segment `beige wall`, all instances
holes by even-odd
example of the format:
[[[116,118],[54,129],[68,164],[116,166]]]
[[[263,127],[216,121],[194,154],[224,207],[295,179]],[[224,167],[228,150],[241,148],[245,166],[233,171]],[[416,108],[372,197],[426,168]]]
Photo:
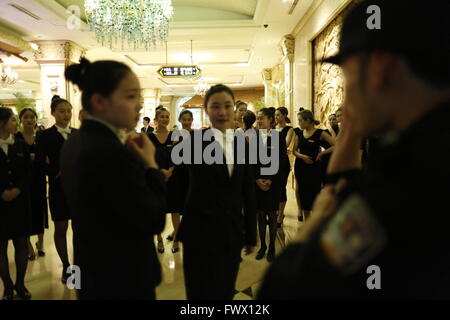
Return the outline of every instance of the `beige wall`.
[[[312,49],[312,42],[321,31],[325,29],[328,25],[352,0],[316,0],[313,4],[308,12],[300,22],[293,34],[295,38],[294,82],[293,95],[293,105],[294,113],[297,113],[299,107],[303,107],[307,109],[311,109],[313,96],[312,77],[313,68]],[[295,115],[291,116],[295,126],[299,125]]]

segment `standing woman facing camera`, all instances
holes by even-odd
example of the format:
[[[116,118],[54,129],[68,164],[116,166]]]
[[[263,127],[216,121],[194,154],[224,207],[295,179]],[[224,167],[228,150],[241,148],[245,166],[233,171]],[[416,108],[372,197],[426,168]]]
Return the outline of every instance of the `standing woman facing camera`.
[[[156,109],[154,121],[156,125],[154,132],[148,134],[150,139],[155,147],[156,149],[156,161],[160,170],[164,175],[167,182],[168,182],[168,187],[174,169],[174,166],[171,160],[172,136],[172,131],[169,131],[167,127],[168,127],[170,120],[170,115],[169,111],[162,106],[158,106]],[[165,252],[163,240],[161,234],[158,234],[157,237],[158,245],[158,249],[157,249],[160,254]],[[168,195],[173,191],[169,188],[168,188]],[[171,205],[168,203],[169,207]]]
[[[158,169],[155,158],[155,148],[145,133],[127,137],[124,132],[134,130],[139,120],[141,107],[141,87],[138,79],[128,66],[114,61],[98,61],[91,63],[83,58],[80,63],[67,67],[65,74],[67,79],[78,86],[82,92],[82,105],[89,115],[78,132],[65,144],[62,155],[62,178],[69,205],[73,213],[74,247],[75,264],[81,268],[81,287],[78,291],[78,299],[155,299],[155,288],[161,280],[161,268],[157,257],[153,238],[164,229],[166,206],[166,196],[164,176]]]
[[[327,133],[323,130],[315,127],[320,123],[315,120],[311,111],[307,110],[302,110],[298,115],[299,124],[301,129],[296,128],[295,132],[296,134],[293,152],[296,157],[295,164],[295,174],[299,189],[297,191],[299,195],[301,206],[299,210],[303,215],[305,220],[310,216],[314,200],[321,189],[322,180],[321,171],[321,160],[323,156],[332,152],[334,144],[334,139]],[[320,152],[320,147],[323,142],[327,142],[330,147],[324,151]]]
[[[45,256],[44,247],[44,232],[45,228],[48,228],[48,212],[46,192],[46,182],[44,169],[45,161],[43,155],[38,152],[36,142],[37,131],[36,130],[37,114],[35,110],[30,108],[23,108],[18,116],[23,129],[22,131],[16,134],[16,139],[20,139],[24,141],[28,147],[28,150],[30,154],[31,162],[30,191],[30,202],[32,222],[31,226],[30,235],[38,235],[38,240],[36,244],[37,253],[39,257]],[[29,260],[34,260],[36,255],[29,237],[28,239],[28,256]]]
[[[245,130],[245,124],[243,120],[243,118],[246,112],[248,107],[247,103],[246,103],[242,101],[237,101],[235,105],[235,129],[239,129]]]
[[[269,245],[267,255],[267,261],[272,262],[275,258],[275,242],[277,227],[277,209],[278,211],[281,195],[281,169],[279,166],[275,174],[266,175],[262,173],[262,168],[270,167],[273,163],[264,164],[258,160],[258,164],[254,166],[255,170],[257,207],[257,214],[259,235],[261,247],[256,256],[257,261],[261,259],[265,256],[267,248],[266,243],[266,233],[267,225],[269,228]],[[278,149],[279,159],[277,159],[281,167],[281,151],[286,149],[284,140],[280,135],[278,144],[275,144],[272,137],[273,127],[275,123],[275,114],[272,108],[263,108],[258,113],[257,119],[259,131],[257,137],[257,142],[258,154],[261,154],[260,148],[265,148],[264,153],[272,159],[271,155],[276,147]]]
[[[200,164],[189,164],[189,188],[184,212],[179,231],[179,240],[183,242],[184,254],[184,270],[187,299],[215,299],[230,300],[234,297],[235,284],[241,260],[241,250],[246,247],[247,254],[251,253],[256,243],[255,182],[251,166],[247,164],[240,164],[236,160],[245,158],[245,154],[238,154],[234,130],[234,96],[231,89],[223,85],[217,85],[210,88],[206,94],[204,103],[212,128],[194,132],[190,139],[193,150],[208,151],[213,147],[219,153],[216,157],[221,157],[219,161],[208,165],[203,158]],[[199,142],[202,146],[192,146]],[[208,141],[197,141],[204,139]]]
[[[51,216],[55,226],[54,241],[60,259],[63,265],[61,282],[66,283],[68,276],[66,271],[70,264],[69,261],[67,246],[67,232],[69,220],[71,219],[70,211],[61,185],[60,162],[60,155],[62,147],[68,138],[76,129],[69,127],[72,116],[72,105],[66,100],[56,95],[52,98],[51,107],[51,114],[55,119],[55,123],[52,127],[41,132],[37,138],[37,152],[46,159],[46,174],[48,175],[49,187],[49,203]]]
[[[11,109],[0,106],[0,278],[2,279],[4,287],[3,300],[13,300],[15,289],[22,299],[27,300],[31,298],[31,294],[26,288],[24,283],[28,260],[27,238],[30,232],[31,222],[28,193],[29,181],[30,159],[27,146],[21,139],[15,139],[14,135],[17,130],[17,121]],[[7,250],[9,240],[13,240],[15,252],[16,274],[16,282],[14,285],[10,276]]]

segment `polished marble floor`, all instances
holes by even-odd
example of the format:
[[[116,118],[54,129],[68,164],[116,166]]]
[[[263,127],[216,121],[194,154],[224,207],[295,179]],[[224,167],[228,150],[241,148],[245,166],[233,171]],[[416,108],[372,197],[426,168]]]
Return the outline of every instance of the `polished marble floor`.
[[[76,299],[75,291],[69,289],[60,282],[62,268],[53,241],[53,223],[50,223],[50,229],[46,230],[44,243],[46,256],[29,262],[26,278],[26,286],[32,294],[34,300],[71,300]],[[157,300],[185,300],[184,280],[182,262],[182,250],[174,255],[171,251],[172,243],[164,239],[173,231],[170,215],[167,215],[167,221],[163,236],[165,243],[165,254],[158,254],[163,269],[163,280],[157,288]],[[235,300],[251,300],[257,291],[265,271],[269,264],[266,259],[258,260],[254,259],[258,246],[253,254],[243,257],[236,284],[236,291]],[[288,201],[285,212],[286,217],[284,222],[283,229],[278,232],[276,248],[278,254],[294,235],[301,224],[297,220],[297,211],[294,191],[292,187],[291,175],[288,185]],[[8,252],[11,276],[15,279],[15,265],[13,260],[14,250],[10,241]],[[68,245],[70,254],[72,250],[71,241],[72,237],[71,230],[68,234]],[[0,280],[0,294],[3,294],[3,285]],[[37,237],[33,236],[32,243],[36,243]]]

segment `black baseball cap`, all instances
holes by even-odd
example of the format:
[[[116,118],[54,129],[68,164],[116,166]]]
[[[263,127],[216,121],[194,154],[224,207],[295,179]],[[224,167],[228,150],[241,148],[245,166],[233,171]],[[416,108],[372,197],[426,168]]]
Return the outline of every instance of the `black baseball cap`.
[[[396,53],[406,57],[425,62],[434,61],[434,66],[438,66],[437,61],[443,63],[441,66],[450,72],[450,16],[450,1],[444,0],[365,0],[355,6],[344,19],[340,41],[339,54],[323,59],[322,61],[339,65],[349,55],[360,52],[381,51],[387,51]]]

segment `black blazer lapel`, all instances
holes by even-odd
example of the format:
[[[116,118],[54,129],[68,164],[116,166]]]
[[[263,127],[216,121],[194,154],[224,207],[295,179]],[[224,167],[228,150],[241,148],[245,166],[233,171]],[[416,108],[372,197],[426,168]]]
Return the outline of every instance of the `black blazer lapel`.
[[[56,125],[55,125],[53,126],[52,126],[51,130],[56,142],[62,145],[65,141],[64,137],[58,132]]]
[[[223,164],[212,164],[212,167],[217,174],[219,176],[223,178],[224,180],[229,181],[230,177],[228,172],[228,168],[226,162],[225,154],[223,150],[222,163]],[[214,136],[213,136],[210,141],[204,141],[203,146],[202,152],[204,151],[206,147],[213,143],[217,143]],[[219,143],[219,147],[220,149],[220,145]]]

